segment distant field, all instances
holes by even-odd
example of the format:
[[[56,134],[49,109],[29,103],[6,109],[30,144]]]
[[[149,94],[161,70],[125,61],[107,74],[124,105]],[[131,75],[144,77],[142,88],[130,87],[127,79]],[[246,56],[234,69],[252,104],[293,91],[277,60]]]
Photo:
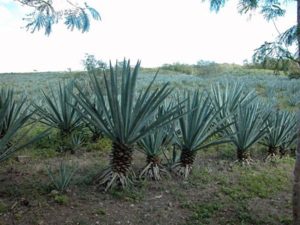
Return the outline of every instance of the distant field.
[[[176,73],[178,72],[166,71],[163,70],[159,72],[156,82],[157,85],[170,82],[177,92],[178,91],[196,89],[209,89],[211,85],[217,83],[238,82],[244,85],[245,91],[256,90],[257,94],[261,97],[262,101],[265,101],[269,104],[277,105],[281,108],[284,108],[290,110],[296,110],[300,102],[300,80],[290,79],[286,76],[279,76],[271,75],[269,70],[267,74],[263,74],[263,70],[254,72],[248,74],[244,70],[240,75],[235,72],[234,75],[228,74],[209,76],[198,76]],[[0,87],[13,87],[17,91],[27,94],[30,99],[38,99],[42,90],[46,91],[51,87],[55,87],[60,82],[68,82],[74,79],[83,85],[89,80],[89,76],[84,72],[46,72],[44,73],[22,73],[0,74]],[[142,88],[152,80],[156,70],[151,71],[147,70],[142,71],[139,77],[139,84],[138,89]]]

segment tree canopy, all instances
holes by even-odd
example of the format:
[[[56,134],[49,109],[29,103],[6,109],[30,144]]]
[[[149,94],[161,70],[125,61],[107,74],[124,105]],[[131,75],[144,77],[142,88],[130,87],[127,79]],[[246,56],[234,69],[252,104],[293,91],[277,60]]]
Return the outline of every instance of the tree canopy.
[[[56,7],[57,1],[49,0],[15,0],[23,5],[32,8],[32,12],[26,15],[27,16],[23,19],[27,22],[26,26],[27,30],[33,32],[41,30],[44,30],[45,35],[49,35],[52,31],[53,26],[61,21],[66,25],[68,29],[72,30],[76,29],[83,32],[83,33],[89,31],[90,27],[90,22],[91,18],[95,20],[101,20],[101,16],[97,10],[90,6],[86,2],[82,5],[78,5],[77,3],[74,3],[70,0],[63,0],[69,7],[65,9],[59,9]]]
[[[279,60],[291,60],[300,64],[299,58],[299,48],[290,48],[293,46],[299,46],[297,28],[300,22],[298,18],[297,24],[291,27],[284,32],[279,34],[277,38],[272,42],[266,42],[256,49],[253,57],[253,61],[257,63],[261,63],[265,60],[269,58],[276,58]],[[285,16],[286,12],[285,6],[287,5],[287,1],[285,0],[240,0],[238,4],[238,11],[242,14],[250,13],[255,10],[260,12],[264,17],[267,21],[271,21],[273,22],[279,17]],[[218,12],[221,8],[225,6],[226,0],[210,0],[210,9],[213,11]]]

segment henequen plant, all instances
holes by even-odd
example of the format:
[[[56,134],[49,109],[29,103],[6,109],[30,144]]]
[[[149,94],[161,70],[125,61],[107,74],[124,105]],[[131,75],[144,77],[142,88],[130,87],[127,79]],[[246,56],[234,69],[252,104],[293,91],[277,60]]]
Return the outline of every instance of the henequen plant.
[[[66,144],[64,139],[68,139],[72,133],[74,131],[80,127],[82,123],[82,117],[75,108],[78,104],[72,94],[74,86],[72,82],[66,85],[59,83],[58,90],[53,89],[55,88],[50,88],[50,93],[48,94],[43,91],[42,90],[44,103],[45,104],[41,105],[34,104],[36,109],[37,113],[41,120],[40,121],[50,127],[56,128],[60,131],[60,135],[63,147]]]
[[[26,117],[26,114],[28,114],[28,105],[27,108],[25,104],[26,102],[26,98],[22,97],[18,100],[16,100],[16,97],[13,89],[1,89],[0,94],[0,109],[2,109],[6,111],[3,115],[2,121],[0,124],[0,139],[7,133],[10,128],[15,126],[19,118]]]
[[[49,165],[47,168],[47,172],[52,184],[53,184],[57,191],[58,191],[61,193],[65,192],[69,186],[72,179],[78,168],[78,166],[74,164],[72,165],[67,163],[63,161],[61,161],[58,168],[57,175],[56,173]]]
[[[227,117],[234,113],[237,109],[240,104],[244,104],[246,105],[252,102],[256,97],[254,93],[254,91],[250,92],[245,92],[244,89],[245,89],[243,85],[242,84],[237,82],[233,83],[226,82],[224,85],[220,83],[211,86],[210,97],[214,106],[217,111],[220,110],[220,117],[223,118]]]
[[[92,134],[92,138],[91,136],[92,142],[97,142],[97,140],[101,138],[103,135],[102,131],[98,129],[98,127],[93,124],[87,121],[86,120],[85,125],[89,130]],[[102,115],[103,118],[104,113],[100,106],[98,105],[98,101],[95,99],[93,99],[93,108],[95,112],[99,114],[100,117]],[[93,97],[95,97],[94,95]]]
[[[298,136],[297,129],[297,125],[298,123],[296,117],[293,119],[295,119],[294,123],[296,124],[295,128],[290,131],[289,134],[288,133],[286,139],[279,147],[280,157],[284,157],[289,150],[293,155],[295,152],[296,148],[296,144]]]
[[[267,131],[262,142],[262,144],[263,144],[268,147],[268,154],[266,158],[266,159],[271,158],[277,155],[278,154],[278,150],[280,146],[284,146],[284,144],[289,142],[289,135],[290,135],[294,136],[290,133],[296,128],[296,124],[295,115],[289,112],[280,111],[276,111],[271,113],[267,120]]]
[[[183,116],[179,120],[179,124],[181,136],[179,137],[177,142],[180,147],[181,151],[180,161],[176,164],[174,166],[179,174],[183,175],[184,179],[188,177],[192,168],[195,158],[197,151],[215,145],[227,142],[228,141],[224,138],[219,139],[217,134],[226,128],[226,126],[222,120],[217,120],[221,109],[217,111],[214,109],[211,101],[209,97],[203,93],[201,95],[197,90],[193,93],[187,93],[187,100],[185,103],[185,110],[180,110],[179,113]],[[188,113],[185,112],[186,109]]]
[[[26,99],[22,98],[18,101],[14,99],[14,92],[11,88],[10,90],[2,89],[0,93],[0,154],[0,162],[1,162],[9,158],[12,154],[21,149],[25,147],[44,136],[46,132],[44,132],[37,136],[27,141],[24,141],[27,132],[26,131],[19,133],[20,129],[24,127],[29,121],[31,117],[34,112],[29,112],[29,106],[25,107],[25,103]]]
[[[97,105],[101,108],[101,112],[96,111],[89,97],[81,90],[80,86],[77,86],[79,94],[75,96],[80,105],[86,113],[81,115],[88,121],[100,130],[106,136],[112,140],[112,148],[110,166],[105,170],[99,178],[99,186],[105,186],[105,191],[116,185],[124,187],[128,184],[128,176],[132,162],[133,144],[148,134],[152,130],[168,123],[172,115],[176,113],[178,107],[174,107],[159,118],[154,118],[158,108],[169,95],[173,91],[169,87],[168,83],[159,88],[151,91],[156,75],[148,87],[139,93],[136,92],[136,83],[141,61],[138,61],[133,70],[130,68],[130,61],[124,61],[121,69],[117,64],[115,68],[110,64],[109,77],[104,73],[105,84],[103,90],[100,86],[100,82],[95,75],[91,77],[91,82],[92,90],[96,97]]]
[[[238,161],[244,163],[249,164],[251,161],[249,150],[250,147],[264,137],[267,131],[267,122],[268,116],[265,112],[260,110],[261,105],[257,104],[253,104],[249,105],[240,105],[233,119],[234,123],[225,130],[225,134],[229,137],[232,143],[236,146],[237,156]]]
[[[161,128],[152,132],[148,135],[141,139],[138,143],[140,147],[142,152],[146,155],[147,159],[147,164],[143,169],[139,177],[142,178],[144,177],[152,179],[157,181],[161,179],[161,173],[169,174],[168,173],[168,172],[164,167],[161,162],[160,156],[162,153],[162,149],[168,137],[167,130],[163,128]]]
[[[161,162],[160,156],[163,152],[163,148],[167,147],[172,140],[172,127],[170,125],[157,129],[151,132],[146,136],[141,139],[138,143],[140,150],[147,156],[146,165],[138,177],[142,178],[146,177],[157,181],[161,179],[161,174],[168,174],[168,172]],[[159,108],[157,117],[159,117],[165,113],[167,108],[166,109],[164,105]],[[172,106],[172,102],[168,107],[170,109]]]

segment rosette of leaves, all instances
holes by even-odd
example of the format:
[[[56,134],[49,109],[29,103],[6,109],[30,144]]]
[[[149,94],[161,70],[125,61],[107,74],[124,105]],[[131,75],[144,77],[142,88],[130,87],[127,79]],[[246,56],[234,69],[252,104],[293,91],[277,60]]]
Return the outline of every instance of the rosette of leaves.
[[[176,112],[178,107],[174,107],[159,118],[155,118],[158,108],[170,94],[173,91],[169,87],[168,83],[157,88],[153,87],[156,75],[147,87],[138,93],[136,90],[136,83],[140,66],[139,60],[133,69],[130,66],[130,61],[124,60],[122,67],[117,64],[114,68],[110,63],[109,76],[104,70],[104,88],[101,87],[99,79],[95,76],[91,76],[91,82],[92,90],[95,95],[100,110],[95,109],[91,100],[81,89],[79,85],[77,87],[79,94],[75,96],[80,105],[85,112],[82,116],[90,123],[99,129],[104,135],[112,140],[112,148],[110,160],[110,165],[101,175],[98,180],[100,187],[104,186],[106,190],[114,186],[123,187],[127,186],[130,181],[127,177],[131,171],[133,148],[133,144],[135,143],[155,129],[163,126],[169,123],[172,117]]]
[[[296,124],[295,115],[289,112],[281,111],[276,111],[271,113],[267,120],[267,131],[262,142],[262,144],[268,147],[268,154],[266,158],[266,159],[271,158],[272,158],[278,155],[278,151],[280,146],[282,146],[291,141],[287,139],[289,139],[292,131],[296,129]]]
[[[68,188],[75,174],[78,170],[78,165],[74,163],[73,164],[69,163],[65,162],[67,161],[62,160],[56,170],[50,167],[52,166],[48,165],[47,168],[47,172],[50,179],[51,183],[55,188],[55,190],[59,191],[61,194],[65,192]]]
[[[220,138],[218,134],[226,128],[226,126],[222,120],[217,120],[217,118],[221,116],[219,115],[222,108],[217,111],[214,109],[213,104],[210,98],[204,93],[200,94],[199,91],[195,91],[195,92],[187,94],[187,99],[184,104],[185,108],[178,111],[181,116],[179,119],[180,136],[177,139],[177,143],[180,147],[181,153],[179,162],[174,165],[178,173],[186,179],[189,175],[191,171],[196,155],[199,150],[207,148],[211,146],[227,142],[229,141],[225,138]]]
[[[72,133],[73,132],[81,127],[82,123],[82,116],[75,108],[78,104],[72,93],[74,86],[73,82],[68,83],[67,85],[59,83],[58,90],[51,87],[48,94],[42,90],[43,98],[43,104],[40,105],[34,104],[36,111],[41,123],[45,124],[50,127],[58,129],[60,133],[61,145],[62,149],[67,145]]]
[[[94,124],[87,121],[86,124],[86,126],[92,134],[92,142],[95,142],[100,139],[103,135],[102,131],[96,126]],[[103,118],[103,113],[104,113],[100,106],[98,104],[98,100],[97,102],[94,98],[93,102],[94,101],[93,105],[94,109],[93,109],[97,114],[98,112],[100,117],[102,116]]]
[[[291,132],[285,142],[280,145],[279,148],[280,157],[282,157],[286,156],[289,151],[292,155],[294,155],[296,150],[296,146],[297,138],[298,138],[297,129],[296,129],[292,131]]]
[[[26,98],[22,98],[17,101],[14,97],[14,91],[11,89],[2,89],[0,92],[0,162],[1,162],[9,158],[12,154],[21,149],[25,147],[44,136],[45,132],[27,141],[24,141],[28,130],[26,131],[19,131],[23,128],[28,124],[33,113],[29,111],[29,106],[25,106],[26,102]]]
[[[172,139],[172,129],[171,124],[166,126],[155,130],[151,132],[146,136],[141,139],[138,143],[139,148],[147,157],[146,161],[146,165],[140,174],[140,179],[145,177],[157,181],[161,179],[161,174],[168,174],[168,172],[164,166],[162,165],[160,155],[162,155],[164,149],[171,143]],[[166,112],[173,106],[171,102],[167,107],[163,105],[159,108],[157,117],[159,118],[161,116]]]
[[[265,111],[260,109],[262,105],[258,104],[252,104],[248,105],[239,105],[237,112],[234,114],[233,119],[234,122],[225,130],[225,135],[227,135],[236,148],[237,156],[238,161],[244,163],[248,164],[251,162],[250,153],[250,147],[262,139],[265,135],[267,131],[267,123],[268,115]]]
[[[220,118],[224,118],[229,116],[227,115],[232,115],[237,109],[239,105],[244,104],[248,104],[252,102],[256,97],[254,93],[254,91],[250,92],[245,92],[245,88],[244,88],[243,84],[236,82],[232,83],[226,82],[224,85],[220,83],[211,86],[210,97],[214,107],[218,112],[220,109]]]
[[[164,165],[167,169],[168,171],[172,171],[174,164],[178,163],[180,158],[180,147],[178,146],[178,142],[177,140],[181,133],[179,126],[179,120],[177,119],[173,121],[166,127],[166,137],[163,146],[162,151],[164,158],[166,162]],[[181,117],[184,114],[180,114]]]
[[[167,132],[163,127],[152,132],[148,135],[141,139],[138,143],[139,147],[140,147],[142,152],[146,155],[147,158],[146,165],[140,174],[140,178],[146,177],[156,181],[161,180],[161,173],[168,173],[166,169],[164,167],[161,162],[160,156],[162,153],[162,149],[165,141],[167,137]]]
[[[298,136],[298,133],[299,121],[296,116],[295,113],[291,113],[290,115],[292,120],[291,123],[296,125],[295,126],[295,127],[289,131],[287,135],[286,136],[285,141],[281,143],[280,147],[279,145],[279,149],[280,157],[284,157],[289,150],[293,155],[295,152],[296,148],[296,144]]]
[[[28,113],[28,106],[24,105],[26,104],[26,98],[22,97],[18,100],[16,100],[16,97],[13,89],[2,89],[0,92],[0,109],[2,109],[6,111],[3,115],[2,121],[0,124],[0,139],[7,133],[11,126],[12,128],[18,120],[19,117],[25,117],[26,113]]]

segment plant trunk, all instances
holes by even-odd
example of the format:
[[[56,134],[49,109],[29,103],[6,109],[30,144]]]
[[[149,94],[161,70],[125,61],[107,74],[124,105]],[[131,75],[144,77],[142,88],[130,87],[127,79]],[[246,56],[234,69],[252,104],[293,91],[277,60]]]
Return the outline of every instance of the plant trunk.
[[[132,162],[132,158],[133,152],[132,147],[128,146],[124,144],[114,142],[112,145],[112,150],[111,159],[110,164],[111,162],[111,168],[113,172],[127,176],[127,174],[131,166]]]
[[[154,156],[148,155],[147,158],[147,164],[151,163],[155,166],[159,165],[160,163],[160,158],[158,156]]]
[[[268,156],[272,156],[272,157],[277,155],[277,153],[278,155],[277,148],[273,146],[269,146],[268,151]]]
[[[92,135],[91,139],[93,143],[96,143],[99,139],[103,137],[101,133],[94,132]]]
[[[246,162],[250,160],[250,156],[249,152],[239,149],[237,149],[237,158],[239,162]]]
[[[186,179],[188,178],[190,173],[192,169],[192,166],[194,162],[196,155],[196,151],[192,151],[188,149],[182,149],[180,159],[179,166],[180,168],[178,172],[179,175],[183,176],[184,179]]]
[[[287,155],[288,150],[284,147],[282,146],[280,146],[279,149],[280,156],[281,158]]]
[[[188,167],[186,166],[191,167],[193,164],[195,159],[196,153],[196,152],[188,150],[183,149],[181,153],[180,160],[181,166],[184,167]]]
[[[99,190],[103,190],[106,191],[115,186],[119,188],[124,188],[129,185],[128,184],[133,182],[128,178],[128,176],[131,168],[133,151],[132,147],[121,143],[116,142],[112,142],[112,152],[110,156],[110,167],[106,169],[99,175],[95,176],[95,181],[98,185]]]
[[[298,123],[299,128],[298,129],[298,141],[296,151],[296,158],[294,170],[294,176],[293,195],[293,213],[294,225],[300,225],[300,127]],[[299,5],[298,3],[298,7],[299,9]],[[300,117],[300,112],[299,115]]]
[[[75,153],[73,149],[72,148],[70,142],[71,144],[70,136],[71,138],[71,132],[66,131],[62,130],[59,135],[60,140],[58,141],[60,142],[58,147],[58,151],[64,153],[68,152],[69,151],[70,151],[72,155],[73,154]]]
[[[161,180],[161,173],[165,173],[168,174],[168,172],[161,166],[160,161],[161,161],[159,157],[158,156],[154,156],[148,155],[147,158],[147,164],[140,174],[139,178],[149,178],[155,181],[157,181]]]
[[[99,140],[97,139],[100,139],[100,135],[96,133],[94,133],[91,138],[91,140],[94,144],[95,143]]]

